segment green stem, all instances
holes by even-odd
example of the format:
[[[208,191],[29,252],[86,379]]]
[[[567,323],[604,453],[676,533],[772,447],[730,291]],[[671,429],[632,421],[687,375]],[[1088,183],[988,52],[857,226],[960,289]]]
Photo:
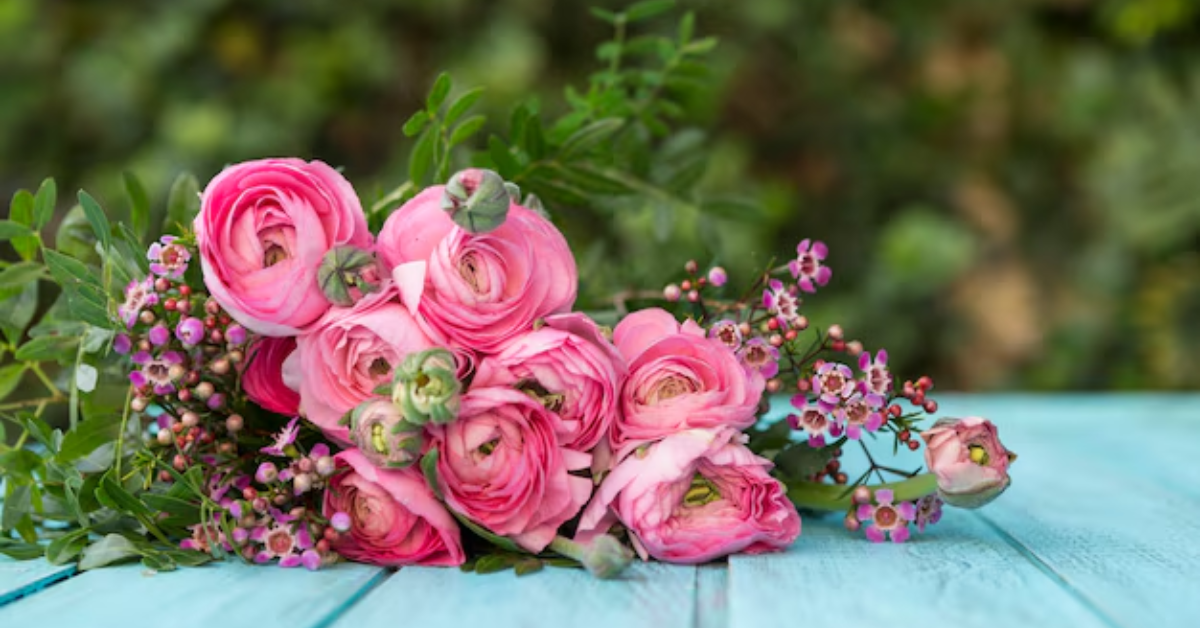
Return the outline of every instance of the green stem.
[[[58,388],[46,374],[38,363],[30,363],[30,368],[53,396],[57,397],[61,397],[62,393]]]
[[[853,505],[853,491],[847,491],[845,487],[809,482],[798,482],[788,486],[788,497],[797,507],[815,510],[838,511],[848,511]],[[872,486],[872,490],[888,489],[894,491],[894,502],[912,501],[933,493],[937,491],[937,480],[935,474],[925,473],[903,481]]]
[[[582,563],[586,554],[586,548],[580,544],[562,536],[556,536],[549,545],[550,550],[563,556],[573,559]]]
[[[131,408],[130,407],[134,388],[130,386],[127,392],[127,396],[125,400],[123,413],[120,428],[115,447],[114,466],[116,476],[120,478],[123,453],[123,447]]]

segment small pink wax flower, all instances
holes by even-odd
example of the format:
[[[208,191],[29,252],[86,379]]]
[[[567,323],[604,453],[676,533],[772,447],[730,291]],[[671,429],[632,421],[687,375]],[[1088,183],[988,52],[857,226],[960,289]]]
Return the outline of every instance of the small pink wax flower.
[[[916,519],[916,509],[911,502],[903,502],[897,505],[893,505],[894,493],[888,489],[881,489],[874,492],[876,505],[866,504],[860,505],[857,511],[857,518],[861,521],[871,521],[865,532],[867,538],[876,543],[882,542],[890,536],[891,540],[895,543],[905,542],[909,537],[908,523]]]
[[[788,263],[788,268],[792,275],[797,279],[797,283],[801,290],[808,293],[814,293],[817,285],[825,286],[831,278],[832,270],[821,263],[828,256],[828,250],[825,244],[819,241],[813,242],[806,238],[797,245],[797,258]]]

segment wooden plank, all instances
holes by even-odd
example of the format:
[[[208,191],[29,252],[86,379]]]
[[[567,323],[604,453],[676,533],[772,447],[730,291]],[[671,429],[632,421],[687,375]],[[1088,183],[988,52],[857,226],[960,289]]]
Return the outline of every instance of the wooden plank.
[[[728,566],[724,563],[699,566],[696,570],[697,583],[696,588],[696,605],[695,628],[726,628],[729,624],[728,593]]]
[[[165,573],[150,572],[135,564],[87,572],[32,596],[0,608],[0,626],[119,626],[123,628],[208,628],[237,625],[259,628],[299,628],[325,625],[383,577],[384,569],[343,563],[317,572],[248,565],[230,560],[223,563]]]
[[[836,517],[805,520],[803,533],[796,545],[783,554],[731,557],[729,575],[729,628],[760,628],[764,626],[802,626],[806,628],[845,628],[853,626],[943,626],[992,628],[996,626],[1098,628],[1107,626],[1085,604],[1061,588],[997,533],[971,513],[948,511],[939,526],[905,544],[875,544],[845,531]]]
[[[75,565],[53,566],[43,560],[17,561],[0,555],[0,606],[11,603],[18,599],[25,597],[72,576],[75,572]]]
[[[461,626],[484,626],[498,628],[533,626],[651,628],[692,628],[695,619],[696,568],[639,562],[622,579],[607,581],[597,580],[582,570],[549,568],[539,573],[517,578],[512,572],[483,575],[461,573],[458,569],[402,568],[331,624],[336,628],[394,628],[399,625],[427,628],[455,628]]]
[[[964,400],[1003,424],[1004,441],[1020,454],[1012,490],[980,513],[1014,547],[1027,554],[1066,589],[1087,600],[1117,626],[1157,628],[1192,627],[1200,615],[1200,596],[1196,595],[1200,571],[1200,504],[1167,476],[1186,473],[1196,456],[1180,455],[1180,448],[1200,441],[1200,425],[1182,418],[1195,415],[1196,397],[1152,398],[1117,396],[1062,396],[1051,399],[1007,398]],[[1172,424],[1173,434],[1164,435],[1155,429],[1162,424]],[[1108,440],[1107,430],[1120,436],[1119,444]]]

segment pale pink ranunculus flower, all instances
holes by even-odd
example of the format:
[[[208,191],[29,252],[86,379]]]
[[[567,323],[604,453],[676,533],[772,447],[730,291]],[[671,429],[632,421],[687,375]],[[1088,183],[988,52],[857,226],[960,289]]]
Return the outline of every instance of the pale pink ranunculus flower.
[[[427,426],[432,445],[438,449],[437,482],[449,508],[495,534],[508,537],[524,549],[536,553],[547,547],[563,524],[579,513],[591,494],[592,481],[568,472],[587,468],[591,462],[588,454],[560,446],[555,435],[555,419],[542,405],[521,391],[500,387],[473,387],[462,399],[458,419],[447,425]]]
[[[513,203],[504,224],[492,231],[473,235],[458,227],[441,207],[443,186],[433,186],[425,190],[396,210],[387,220],[377,239],[376,251],[397,282],[401,296],[429,336],[440,343],[484,354],[495,352],[510,339],[531,329],[537,318],[570,311],[575,299],[578,279],[574,258],[562,234],[546,219],[535,212]]]
[[[474,382],[475,386],[513,386],[540,397],[557,418],[556,428],[560,443],[565,447],[590,452],[602,439],[606,439],[619,411],[619,392],[625,371],[624,360],[594,322],[582,313],[547,316],[543,327],[514,338],[496,354],[486,358],[479,364]]]
[[[622,412],[614,426],[612,443],[619,459],[638,446],[687,429],[731,427],[741,429],[753,425],[766,382],[760,372],[744,369],[733,351],[717,339],[706,337],[705,330],[690,319],[681,325],[670,313],[660,309],[647,309],[630,314],[619,323],[614,332],[614,343],[629,367],[622,393]]]
[[[458,524],[433,493],[420,471],[413,467],[402,469],[382,469],[372,464],[357,449],[346,449],[334,457],[337,468],[346,470],[332,476],[323,498],[323,514],[327,519],[340,512],[349,515],[351,525],[348,531],[340,533],[332,546],[339,554],[352,561],[387,567],[411,565],[442,566],[458,566],[465,561]]]
[[[337,422],[361,402],[376,396],[375,388],[392,381],[394,369],[410,353],[426,350],[436,346],[425,335],[405,308],[396,301],[393,290],[385,289],[368,296],[351,307],[334,307],[297,338],[297,358],[289,364],[291,373],[285,373],[285,379],[299,379],[300,409],[305,418],[322,429],[331,437],[347,444],[348,430]]]
[[[283,381],[283,366],[286,360],[296,349],[297,343],[293,337],[259,337],[254,340],[247,351],[248,362],[242,374],[241,382],[242,388],[252,402],[269,411],[288,416],[295,416],[299,411],[300,398],[298,392]]]
[[[1015,453],[1007,450],[999,440],[997,429],[993,423],[981,417],[969,417],[962,419],[943,418],[920,435],[926,444],[925,456],[927,468],[936,475],[940,494],[944,501],[953,506],[965,508],[977,508],[985,505],[1003,493],[1011,483],[1008,471],[1010,465],[1017,457]]]
[[[695,429],[675,433],[623,459],[603,480],[581,518],[577,540],[587,542],[619,521],[630,531],[639,555],[673,563],[699,564],[733,553],[758,553],[786,548],[800,535],[801,521],[782,484],[768,473],[772,463],[753,454],[743,443],[746,437],[733,428],[711,430]]]
[[[317,272],[323,256],[333,247],[347,244],[369,249],[372,240],[359,200],[351,186],[336,170],[321,162],[288,158],[250,161],[228,167],[211,180],[203,192],[201,209],[193,224],[205,283],[211,296],[244,327],[265,336],[292,336],[319,318],[331,306],[317,283]]]

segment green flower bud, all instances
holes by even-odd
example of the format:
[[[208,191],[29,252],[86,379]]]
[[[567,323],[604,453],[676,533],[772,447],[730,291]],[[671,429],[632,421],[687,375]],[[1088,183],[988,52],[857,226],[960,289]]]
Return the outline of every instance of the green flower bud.
[[[611,579],[617,577],[632,563],[633,555],[631,550],[611,535],[605,534],[593,539],[582,561],[585,568],[595,577],[601,579]]]
[[[384,399],[373,399],[357,406],[350,414],[350,438],[372,464],[386,468],[404,468],[414,463],[419,457],[424,444],[424,434],[421,427],[407,422],[396,406],[391,401]]]
[[[318,269],[318,283],[324,294],[330,302],[340,306],[351,306],[367,294],[378,290],[382,282],[383,272],[378,262],[373,254],[353,246],[337,246],[326,253]]]
[[[392,395],[393,401],[408,422],[419,425],[432,421],[439,424],[449,423],[457,417],[460,402],[461,384],[457,377],[455,356],[445,349],[436,348],[417,353],[409,354],[396,370]]]
[[[511,200],[510,191],[505,181],[495,172],[488,169],[465,169],[453,175],[445,187],[441,206],[451,217],[458,226],[473,234],[486,233],[494,230],[505,222]]]

